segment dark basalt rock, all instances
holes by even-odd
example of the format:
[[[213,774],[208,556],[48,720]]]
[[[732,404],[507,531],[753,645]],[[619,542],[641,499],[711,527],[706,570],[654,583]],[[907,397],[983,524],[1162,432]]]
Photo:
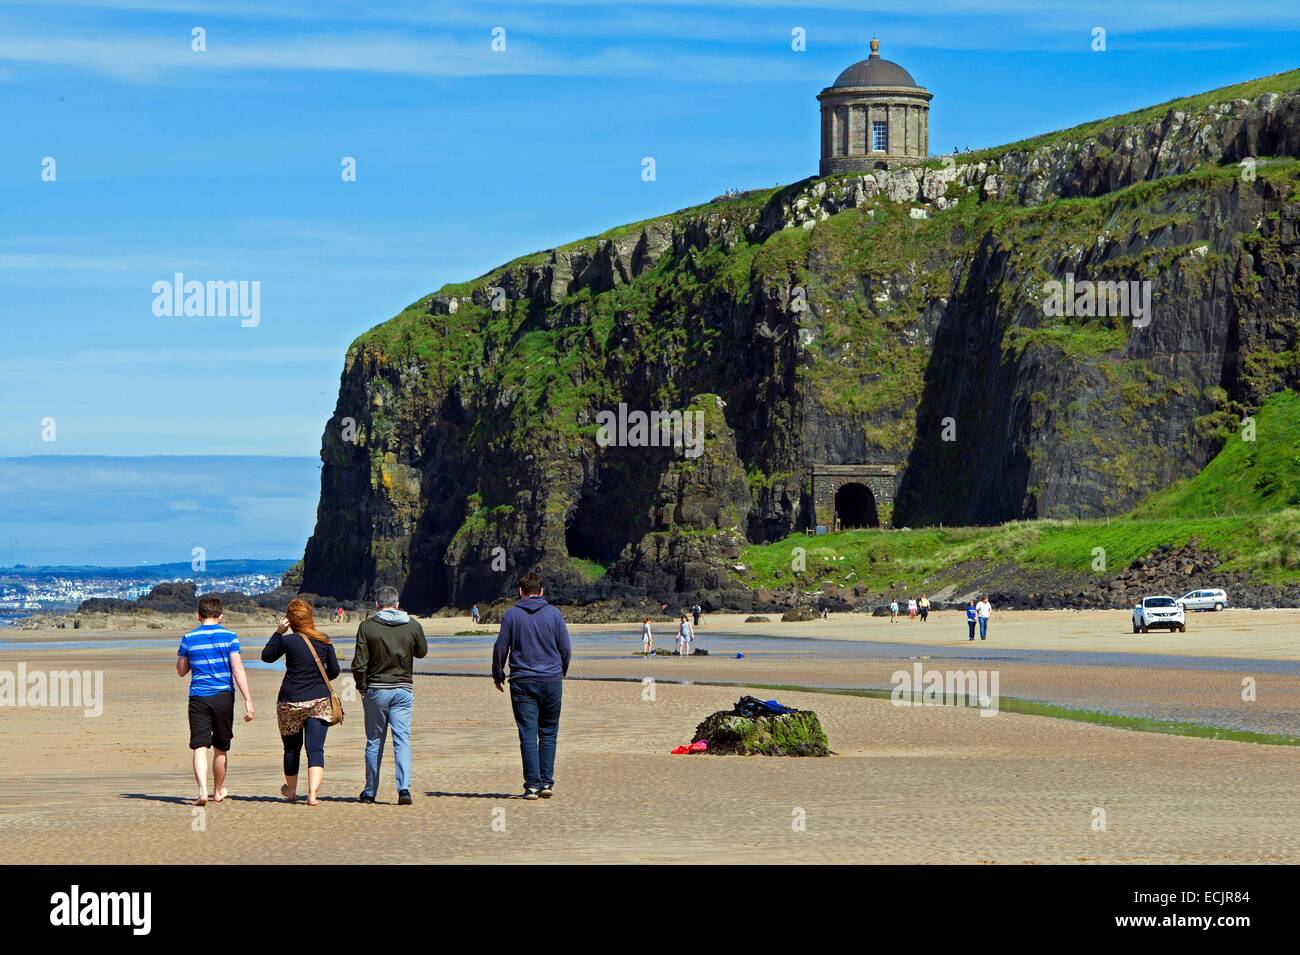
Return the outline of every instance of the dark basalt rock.
[[[736,197],[512,262],[477,280],[424,298],[348,348],[334,415],[322,435],[321,506],[296,587],[343,602],[368,601],[381,584],[394,584],[412,613],[510,600],[520,570],[538,568],[556,602],[622,618],[661,601],[747,612],[775,609],[736,580],[740,549],[810,527],[812,468],[821,464],[895,464],[902,468],[891,518],[895,527],[1113,515],[1206,465],[1230,427],[1273,390],[1300,385],[1300,367],[1277,359],[1299,345],[1300,201],[1262,158],[1256,178],[1209,174],[1249,158],[1300,156],[1300,93],[1270,93],[1065,136],[906,177],[929,209],[928,226],[910,218],[894,184],[809,179],[762,197]],[[1054,320],[1043,314],[1044,282],[1150,280],[1154,320],[1139,329],[1123,318]],[[622,403],[633,409],[703,410],[707,436],[699,457],[674,447],[599,446],[594,416]],[[1047,583],[1010,591],[1015,599],[1044,607],[1086,588]],[[869,599],[857,593],[827,606],[838,613]],[[1095,206],[1055,205],[1060,197],[1095,199]],[[981,215],[989,202],[1008,215]]]

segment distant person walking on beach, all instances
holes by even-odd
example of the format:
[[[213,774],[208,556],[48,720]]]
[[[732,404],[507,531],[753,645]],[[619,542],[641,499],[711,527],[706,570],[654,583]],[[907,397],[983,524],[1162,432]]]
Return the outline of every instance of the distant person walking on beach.
[[[681,658],[690,654],[690,645],[693,640],[693,631],[686,615],[682,614],[679,622],[678,639],[678,653]]]
[[[564,618],[560,611],[545,600],[542,580],[536,572],[527,572],[518,581],[519,601],[503,615],[498,636],[493,649],[492,672],[496,688],[503,693],[508,663],[511,703],[519,734],[525,799],[549,798],[553,795],[555,762],[564,680],[570,662],[571,644]]]
[[[990,616],[991,616],[992,607],[987,594],[985,594],[976,606],[981,640],[985,640]]]
[[[968,625],[969,641],[974,641],[977,616],[976,606],[974,600],[968,600],[966,611],[966,620]]]
[[[475,604],[471,609],[471,613],[472,623],[476,626],[479,622],[479,616],[480,618],[479,610]]]
[[[890,622],[892,623],[896,622],[899,612],[899,605],[897,600],[892,600],[889,606],[890,614]]]
[[[236,685],[245,701],[244,722],[255,719],[255,711],[240,653],[240,645],[236,634],[222,626],[223,610],[220,600],[212,595],[198,600],[197,611],[200,625],[183,636],[178,649],[176,672],[181,676],[190,675],[188,714],[193,770],[198,791],[194,804],[200,807],[207,804],[207,770],[209,750],[213,750],[213,789],[215,802],[222,802],[227,794],[224,783],[228,768],[228,754],[233,738],[234,710],[234,689]]]
[[[697,603],[692,607],[693,623],[694,627],[698,627],[703,608]]]
[[[286,612],[261,654],[262,662],[271,663],[283,656],[287,665],[277,702],[277,722],[283,745],[283,769],[285,780],[280,793],[290,803],[296,802],[301,752],[305,745],[308,758],[308,806],[316,806],[324,769],[324,750],[327,732],[333,718],[330,681],[338,677],[340,669],[335,650],[328,636],[315,628],[310,604],[301,597],[289,602]]]
[[[918,608],[918,604],[916,598],[909,598],[907,607],[910,622],[915,622]]]
[[[420,624],[399,608],[399,594],[395,588],[385,585],[377,591],[377,614],[359,624],[351,667],[357,691],[363,695],[366,740],[365,755],[366,782],[358,800],[363,803],[375,803],[386,735],[391,731],[398,805],[412,805],[410,788],[412,768],[410,729],[413,706],[413,659],[426,657],[428,650],[426,637]]]
[[[648,656],[653,654],[653,636],[651,626],[651,617],[645,617],[643,623],[642,634],[643,652]]]
[[[918,606],[921,622],[927,622],[930,607],[930,603],[926,595],[922,594],[918,602]]]

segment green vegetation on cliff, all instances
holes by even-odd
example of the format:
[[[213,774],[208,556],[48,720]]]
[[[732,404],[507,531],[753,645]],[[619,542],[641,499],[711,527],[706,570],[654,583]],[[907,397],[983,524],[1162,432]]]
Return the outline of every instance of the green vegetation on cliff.
[[[962,161],[982,161],[998,158],[1011,152],[1032,150],[1060,142],[1080,143],[1094,137],[1110,129],[1147,123],[1160,119],[1172,110],[1189,112],[1240,99],[1249,100],[1266,93],[1285,94],[1300,90],[1300,68],[1176,99],[1129,112],[1038,135],[1027,139],[962,155]]]
[[[1273,395],[1227,439],[1222,451],[1197,475],[1154,494],[1135,509],[1134,516],[1148,519],[1247,515],[1300,507],[1300,394],[1284,390]]]
[[[977,524],[1030,515],[1053,519],[986,527],[841,534],[832,541],[797,536],[747,551],[743,584],[773,584],[795,545],[810,545],[809,576],[834,563],[835,577],[877,586],[963,563],[1006,561],[1088,574],[1098,546],[1114,568],[1154,547],[1194,537],[1236,566],[1285,580],[1295,573],[1294,544],[1278,508],[1296,507],[1296,482],[1263,447],[1206,471],[1222,488],[1190,481],[1109,522],[1065,518],[1127,512],[1153,490],[1194,473],[1273,392],[1300,384],[1294,260],[1300,163],[1252,154],[1274,148],[1295,154],[1300,98],[1258,99],[1300,89],[1299,70],[939,164],[820,179],[715,200],[514,260],[470,282],[449,284],[359,337],[349,349],[338,406],[325,438],[321,519],[307,552],[304,579],[322,592],[364,592],[378,579],[409,581],[435,604],[499,584],[485,563],[496,550],[574,583],[659,591],[735,589],[729,570],[743,541],[782,538],[813,520],[810,475],[818,464],[893,464],[905,469],[892,515],[917,525]],[[597,444],[596,414],[614,408],[686,410],[707,394],[716,419],[705,456]],[[1156,287],[1157,324],[1136,326],[1129,315],[1048,314],[1044,289],[1068,276],[1102,282],[1147,282]],[[1258,164],[1248,178],[1234,161],[1244,148]],[[939,437],[940,422],[960,422],[960,440]],[[1245,468],[1250,477],[1233,486],[1227,475]],[[353,421],[356,439],[337,437]]]

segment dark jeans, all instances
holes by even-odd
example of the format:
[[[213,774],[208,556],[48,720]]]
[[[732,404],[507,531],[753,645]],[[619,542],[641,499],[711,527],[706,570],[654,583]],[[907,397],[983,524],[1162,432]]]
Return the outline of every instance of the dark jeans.
[[[968,620],[969,638],[970,642],[974,640],[974,636],[976,625],[976,620]]]
[[[329,724],[323,720],[312,717],[305,720],[301,729],[294,736],[282,736],[284,749],[283,766],[285,776],[295,776],[299,774],[300,764],[300,754],[305,742],[308,755],[308,767],[324,767],[324,748]]]
[[[519,736],[525,787],[533,789],[549,788],[554,785],[554,767],[563,691],[563,680],[518,679],[510,681],[510,698]]]

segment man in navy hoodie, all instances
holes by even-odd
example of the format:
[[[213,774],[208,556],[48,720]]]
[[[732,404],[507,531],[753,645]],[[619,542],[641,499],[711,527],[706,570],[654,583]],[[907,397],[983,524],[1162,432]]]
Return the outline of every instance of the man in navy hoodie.
[[[569,636],[563,614],[544,599],[542,580],[536,572],[527,572],[518,581],[520,600],[504,614],[493,651],[492,670],[496,688],[503,692],[508,662],[511,703],[519,735],[526,799],[552,798],[554,782],[553,776],[564,679],[567,673],[571,650]]]

